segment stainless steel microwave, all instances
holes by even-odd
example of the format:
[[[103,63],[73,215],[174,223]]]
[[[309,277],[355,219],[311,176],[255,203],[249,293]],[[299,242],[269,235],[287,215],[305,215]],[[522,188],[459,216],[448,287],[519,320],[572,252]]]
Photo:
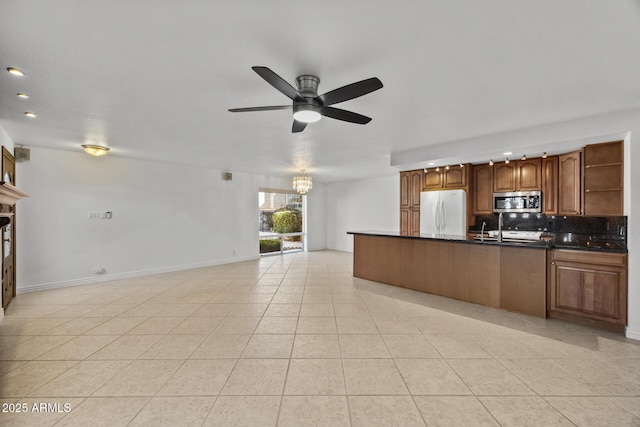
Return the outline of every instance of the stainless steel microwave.
[[[493,193],[493,212],[516,213],[540,213],[542,208],[542,195],[541,191],[532,191],[528,192],[519,192],[497,193]]]

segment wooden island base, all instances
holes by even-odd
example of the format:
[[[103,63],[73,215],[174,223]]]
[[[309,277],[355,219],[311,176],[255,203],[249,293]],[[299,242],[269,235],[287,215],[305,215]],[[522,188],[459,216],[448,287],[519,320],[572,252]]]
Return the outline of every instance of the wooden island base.
[[[489,244],[475,244],[464,241],[444,240],[398,236],[381,236],[354,233],[354,276],[365,279],[470,302],[544,318],[546,314],[546,277],[547,251],[543,249]]]

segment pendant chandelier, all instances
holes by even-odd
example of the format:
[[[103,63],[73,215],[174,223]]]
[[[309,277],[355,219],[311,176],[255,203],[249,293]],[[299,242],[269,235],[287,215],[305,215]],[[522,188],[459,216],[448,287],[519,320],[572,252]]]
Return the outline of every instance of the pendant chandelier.
[[[312,190],[312,177],[305,174],[305,170],[301,168],[301,175],[297,176],[294,176],[293,181],[293,187],[296,191],[302,195],[306,195],[311,188]]]

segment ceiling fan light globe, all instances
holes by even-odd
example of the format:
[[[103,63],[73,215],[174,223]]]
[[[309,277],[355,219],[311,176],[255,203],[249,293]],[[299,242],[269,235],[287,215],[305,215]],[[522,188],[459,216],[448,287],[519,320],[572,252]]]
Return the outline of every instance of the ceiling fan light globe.
[[[294,120],[305,123],[311,123],[319,121],[321,119],[321,115],[319,112],[311,110],[303,110],[294,112]]]

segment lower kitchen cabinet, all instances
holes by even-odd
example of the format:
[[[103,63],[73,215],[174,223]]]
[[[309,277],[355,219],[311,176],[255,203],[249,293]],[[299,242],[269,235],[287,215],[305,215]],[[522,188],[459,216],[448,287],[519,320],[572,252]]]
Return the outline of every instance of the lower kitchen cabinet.
[[[584,323],[602,326],[607,324],[614,325],[611,329],[620,330],[627,322],[627,254],[620,253],[581,251],[556,249],[551,251],[549,274],[549,299],[548,304],[549,316],[571,320],[578,320]]]

